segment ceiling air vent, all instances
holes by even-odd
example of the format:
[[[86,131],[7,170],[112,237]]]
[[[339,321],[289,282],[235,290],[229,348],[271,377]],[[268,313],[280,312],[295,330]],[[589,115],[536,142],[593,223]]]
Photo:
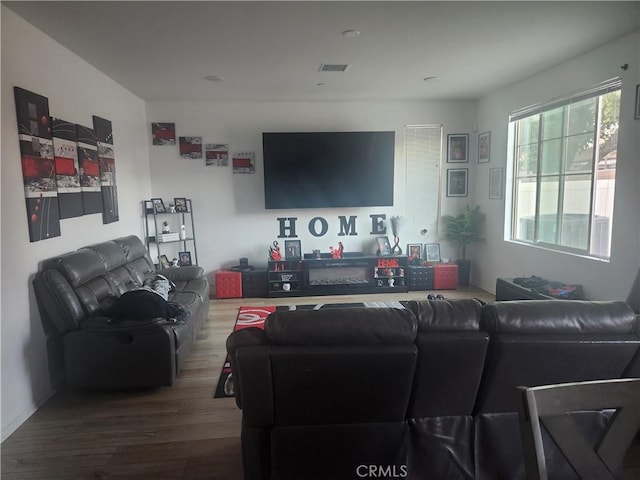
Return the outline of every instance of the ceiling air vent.
[[[319,70],[321,72],[344,72],[351,66],[348,64],[321,64]]]

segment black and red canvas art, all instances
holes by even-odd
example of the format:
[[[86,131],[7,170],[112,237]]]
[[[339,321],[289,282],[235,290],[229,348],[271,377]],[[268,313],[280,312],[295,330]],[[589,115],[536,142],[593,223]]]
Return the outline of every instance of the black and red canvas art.
[[[152,123],[152,141],[153,145],[176,145],[175,123]]]
[[[179,152],[181,158],[192,159],[200,159],[203,157],[202,148],[202,137],[179,137]]]
[[[80,171],[77,153],[77,146],[76,125],[58,118],[51,118],[56,176],[56,180],[58,193],[58,200],[61,219],[76,217],[83,215],[82,193],[80,179]]]
[[[32,242],[54,237],[60,236],[60,216],[58,203],[56,177],[51,125],[47,98],[20,88],[14,87],[21,158],[30,240]]]
[[[100,184],[102,196],[103,208],[103,223],[106,224],[115,222],[119,220],[116,178],[115,159],[113,145],[113,136],[112,125],[110,121],[97,116],[93,116],[94,130],[96,135],[100,173]]]
[[[97,142],[94,130],[88,127],[80,125],[76,125],[77,139],[77,149],[80,172],[80,176],[84,215],[93,214],[102,212],[102,199],[100,181],[100,171],[98,157]]]

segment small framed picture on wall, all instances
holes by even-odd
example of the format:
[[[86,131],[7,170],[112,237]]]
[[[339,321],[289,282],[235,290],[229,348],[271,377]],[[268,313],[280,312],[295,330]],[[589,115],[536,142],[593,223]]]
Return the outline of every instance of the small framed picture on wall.
[[[464,168],[460,169],[447,169],[447,197],[466,197],[468,194],[468,168]]]
[[[502,199],[503,193],[502,184],[503,186],[503,168],[491,168],[489,178],[489,199]]]
[[[448,143],[447,141],[448,149],[447,162],[452,163],[464,163],[468,162],[468,144],[469,134],[449,134],[447,137]]]
[[[491,136],[491,132],[486,132],[478,134],[478,163],[489,163],[490,159]]]

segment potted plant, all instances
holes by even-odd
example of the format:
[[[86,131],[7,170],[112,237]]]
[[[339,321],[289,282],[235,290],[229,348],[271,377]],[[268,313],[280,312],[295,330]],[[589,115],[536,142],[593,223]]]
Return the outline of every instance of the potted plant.
[[[480,207],[475,205],[474,209],[467,205],[466,210],[457,216],[449,215],[442,216],[442,222],[444,230],[444,238],[457,246],[460,256],[456,262],[458,265],[459,285],[465,286],[469,285],[470,270],[471,262],[466,257],[466,247],[471,243],[482,240],[481,231],[484,220],[484,214],[480,212]]]

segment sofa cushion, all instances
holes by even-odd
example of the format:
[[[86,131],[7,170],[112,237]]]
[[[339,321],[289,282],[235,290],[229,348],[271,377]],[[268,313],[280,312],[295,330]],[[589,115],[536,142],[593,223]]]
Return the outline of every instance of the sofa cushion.
[[[481,329],[493,334],[535,334],[554,333],[597,334],[603,333],[612,334],[626,334],[633,333],[636,321],[635,314],[629,305],[620,301],[595,302],[590,301],[550,300],[529,300],[521,301],[497,302],[486,306],[482,311]]]
[[[341,424],[367,422],[401,422],[405,419],[410,397],[417,354],[415,345],[299,346],[271,346],[271,364],[273,379],[274,419],[276,425]]]
[[[297,310],[271,313],[265,323],[265,331],[272,344],[301,345],[376,345],[413,344],[417,330],[416,318],[409,310],[392,308],[337,308],[322,310]]]
[[[43,266],[43,270],[53,268],[60,270],[74,289],[81,285],[106,273],[107,271],[104,264],[101,259],[95,251],[88,249],[81,249],[46,261]]]
[[[134,235],[123,237],[112,240],[119,245],[123,252],[127,261],[130,262],[136,259],[147,256],[147,251],[145,246],[142,242],[138,237]]]
[[[407,303],[407,308],[411,310],[417,317],[418,327],[418,331],[478,331],[480,322],[482,307],[482,303],[475,299],[459,299],[455,300],[439,300],[411,301]]]
[[[113,241],[109,241],[85,247],[96,252],[104,264],[107,271],[123,265],[128,261],[121,246]]]

